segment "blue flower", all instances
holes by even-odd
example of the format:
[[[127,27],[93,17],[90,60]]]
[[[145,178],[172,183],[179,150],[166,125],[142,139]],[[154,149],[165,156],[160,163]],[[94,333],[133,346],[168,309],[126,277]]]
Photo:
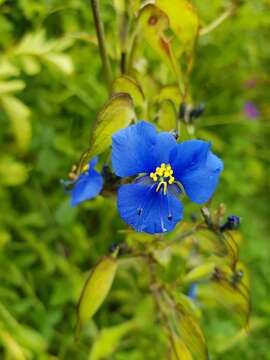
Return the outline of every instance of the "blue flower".
[[[197,296],[197,285],[196,283],[192,283],[189,288],[188,292],[188,296],[191,300],[195,300]]]
[[[113,135],[112,152],[112,164],[116,175],[123,177],[138,176],[133,183],[122,185],[118,191],[118,209],[123,220],[138,232],[157,233],[162,233],[173,230],[175,226],[183,217],[183,206],[177,197],[183,190],[194,203],[203,203],[209,200],[215,190],[218,183],[220,173],[223,169],[223,162],[210,151],[211,144],[200,140],[190,140],[178,144],[172,134],[165,132],[158,133],[153,125],[144,121],[135,124],[119,131]]]
[[[89,163],[85,169],[83,173],[81,173],[77,180],[70,182],[75,184],[74,185],[70,192],[71,194],[71,206],[75,206],[82,202],[93,198],[97,196],[101,192],[103,184],[103,178],[94,168],[97,162],[97,158],[93,158]]]

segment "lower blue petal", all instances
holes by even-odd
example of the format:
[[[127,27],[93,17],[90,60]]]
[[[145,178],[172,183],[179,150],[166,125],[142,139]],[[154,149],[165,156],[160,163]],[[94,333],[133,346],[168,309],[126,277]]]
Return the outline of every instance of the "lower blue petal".
[[[156,185],[153,186],[141,184],[131,184],[127,185],[123,185],[119,188],[118,195],[118,209],[121,216],[125,222],[133,227],[136,231],[149,233],[151,234],[162,233],[173,230],[175,226],[183,217],[183,207],[179,200],[169,193],[165,195],[160,191],[156,193]]]
[[[90,169],[87,173],[82,173],[71,191],[71,206],[75,206],[83,201],[91,199],[95,197],[101,192],[103,183],[103,179],[101,175],[96,171],[94,169]],[[93,166],[93,163],[90,164]],[[95,164],[95,159],[94,162]]]

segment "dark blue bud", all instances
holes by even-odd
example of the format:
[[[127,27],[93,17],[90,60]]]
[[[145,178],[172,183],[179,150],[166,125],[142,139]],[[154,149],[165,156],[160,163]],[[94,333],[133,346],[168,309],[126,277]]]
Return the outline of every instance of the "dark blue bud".
[[[106,185],[107,184],[114,184],[118,183],[118,182],[120,178],[113,173],[108,165],[104,165],[101,173],[104,179]]]
[[[194,224],[198,219],[198,218],[197,214],[193,213],[190,213],[190,219]]]
[[[197,118],[201,116],[205,110],[205,105],[202,103],[200,104],[196,107],[191,110],[190,115],[190,119],[192,120],[193,118]]]
[[[118,247],[118,244],[114,243],[112,243],[109,247],[108,251],[109,249],[109,253],[113,253]]]
[[[233,230],[237,230],[240,226],[241,220],[240,222],[240,217],[239,217],[235,215],[230,215],[229,217],[228,215],[227,221],[220,227],[220,231]]]
[[[181,103],[179,109],[179,117],[180,119],[184,119],[185,117],[185,116],[187,109],[187,104],[185,103]]]

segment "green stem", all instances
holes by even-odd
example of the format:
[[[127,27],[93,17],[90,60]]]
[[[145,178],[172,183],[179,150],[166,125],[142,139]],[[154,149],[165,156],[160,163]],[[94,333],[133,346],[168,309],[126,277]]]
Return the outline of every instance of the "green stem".
[[[233,4],[223,13],[216,19],[214,21],[204,28],[201,29],[199,33],[199,36],[203,36],[207,34],[208,34],[214,30],[219,26],[228,18],[234,14],[236,10],[236,5]]]
[[[100,56],[101,56],[104,72],[106,83],[107,84],[108,92],[110,92],[111,88],[112,75],[110,63],[106,48],[106,45],[104,29],[102,21],[101,21],[99,4],[99,0],[90,0],[95,27],[98,41]]]

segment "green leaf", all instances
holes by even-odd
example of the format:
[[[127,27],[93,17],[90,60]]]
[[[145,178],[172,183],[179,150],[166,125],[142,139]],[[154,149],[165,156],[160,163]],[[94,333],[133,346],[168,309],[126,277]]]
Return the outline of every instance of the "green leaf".
[[[196,267],[186,274],[183,280],[186,283],[191,283],[196,282],[203,279],[207,278],[213,274],[214,269],[216,265],[214,262],[208,262],[210,263],[205,263],[201,265]]]
[[[11,93],[17,92],[22,90],[25,88],[25,84],[24,81],[20,80],[11,80],[9,81],[0,81],[0,96],[2,96]]]
[[[8,60],[4,59],[0,61],[0,78],[6,78],[12,76],[18,76],[20,72],[18,68],[16,67],[11,63]]]
[[[96,312],[102,304],[107,296],[110,290],[116,273],[117,267],[117,262],[115,256],[106,256],[101,259],[92,271],[85,284],[82,291],[79,301],[77,311],[77,337],[79,334],[80,330],[90,318],[92,318]]]
[[[17,360],[27,360],[27,357],[25,353],[25,349],[19,344],[11,334],[3,329],[0,328],[0,341],[6,351],[7,356],[12,359]]]
[[[123,336],[132,330],[137,326],[136,322],[131,320],[122,324],[107,328],[103,328],[94,343],[89,356],[89,360],[100,360],[108,357],[113,354],[116,350]]]
[[[24,71],[30,76],[35,75],[41,71],[41,67],[39,61],[33,56],[29,55],[25,55],[21,57],[22,66]]]
[[[180,337],[183,341],[189,350],[192,354],[194,360],[208,360],[208,352],[206,342],[202,331],[196,319],[180,306],[177,310],[177,316],[176,325],[178,333]]]
[[[186,0],[156,0],[156,5],[168,16],[170,25],[171,28],[181,42],[181,47],[183,51],[191,51],[198,35],[199,27],[199,20],[196,12],[194,8],[190,2]]]
[[[74,69],[73,63],[69,55],[62,54],[58,53],[52,53],[44,55],[43,54],[43,59],[47,62],[56,66],[59,70],[68,75],[70,75],[73,73]]]
[[[91,138],[90,142],[90,146],[88,150],[82,155],[79,165],[79,170],[81,170],[88,161],[88,160],[104,151],[111,145],[112,141],[112,135],[117,131],[127,126],[135,119],[135,115],[133,103],[132,99],[130,95],[126,93],[119,93],[112,95],[110,99],[106,102],[101,110],[98,115]]]
[[[21,40],[19,44],[15,47],[14,52],[15,55],[30,55],[41,56],[46,53],[51,52],[55,44],[53,41],[50,41],[46,40],[45,32],[44,29],[43,29],[33,33],[29,33],[24,36]]]
[[[47,344],[44,338],[35,330],[25,325],[20,324],[12,315],[4,305],[0,303],[0,317],[3,321],[5,325],[6,330],[12,335],[18,344],[24,346],[28,349],[38,352],[44,352],[47,347]]]
[[[164,100],[160,105],[158,116],[158,125],[162,131],[169,131],[173,130],[177,128],[177,113],[173,102],[169,100]]]
[[[0,184],[4,185],[5,186],[17,186],[23,184],[27,180],[28,176],[28,171],[25,165],[22,163],[15,160],[11,157],[10,156],[6,156],[2,158],[0,158]]]
[[[141,107],[143,108],[145,103],[145,99],[143,91],[141,87],[137,81],[133,78],[131,76],[123,75],[115,79],[113,86],[113,92],[116,93],[127,93],[131,96],[135,106],[137,107]]]
[[[30,115],[31,113],[29,108],[22,102],[18,99],[12,96],[2,96],[1,101],[2,105],[9,117],[11,123],[12,129],[16,139],[20,151],[26,151],[28,147],[31,140],[32,132],[32,128],[30,120]]]
[[[251,309],[250,294],[250,286],[249,275],[247,269],[243,263],[239,262],[235,265],[235,269],[232,269],[227,265],[216,267],[209,283],[199,287],[199,297],[208,298],[213,302],[214,301],[235,313],[236,316],[244,327],[248,327],[248,323]]]
[[[164,33],[169,27],[169,19],[165,12],[153,4],[148,4],[142,8],[139,14],[139,18],[138,22],[140,30],[142,35],[145,39],[148,45],[153,48],[153,49],[169,67],[178,80],[182,77],[181,75],[180,68],[175,58],[171,44],[169,40],[165,37]]]
[[[173,360],[191,360],[193,359],[191,354],[190,352],[181,338],[174,333],[173,332],[171,341],[173,342],[171,351],[171,355],[170,359]]]
[[[178,86],[172,85],[168,85],[170,86],[166,86],[160,89],[160,91],[157,97],[157,101],[160,102],[164,101],[165,100],[169,100],[173,102],[177,108],[178,108],[180,104],[182,101],[182,96]]]

